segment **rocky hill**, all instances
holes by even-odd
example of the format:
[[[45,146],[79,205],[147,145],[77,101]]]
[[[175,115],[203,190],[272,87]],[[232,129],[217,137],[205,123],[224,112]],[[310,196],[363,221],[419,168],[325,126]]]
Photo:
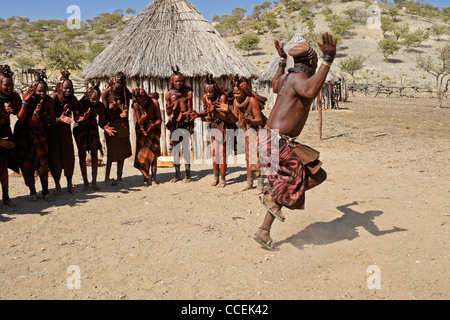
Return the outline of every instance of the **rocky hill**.
[[[352,78],[349,74],[341,70],[339,62],[348,58],[360,55],[365,58],[364,67],[355,73],[355,81],[362,82],[378,83],[382,81],[400,85],[419,85],[434,88],[435,82],[434,77],[416,67],[416,59],[417,55],[431,56],[435,53],[436,49],[449,44],[450,36],[448,20],[409,12],[405,8],[396,10],[396,14],[391,16],[388,12],[396,6],[367,1],[328,1],[328,5],[317,1],[303,1],[303,9],[291,12],[282,5],[275,6],[268,12],[275,12],[279,26],[271,32],[266,32],[260,36],[260,42],[255,50],[248,55],[245,51],[240,52],[252,63],[262,71],[277,55],[273,42],[277,39],[288,43],[297,29],[303,26],[306,39],[311,41],[319,38],[321,33],[331,31],[332,19],[337,17],[353,21],[349,31],[340,37],[338,53],[338,58],[331,69],[337,74]],[[378,47],[378,42],[385,39],[398,39],[401,49],[386,59]],[[392,23],[389,29],[383,23],[383,27],[389,30],[385,32],[381,29],[370,29],[367,23],[371,18],[373,6],[379,9],[380,24],[384,19]],[[417,34],[422,34],[423,38],[412,44],[404,39]],[[227,40],[235,44],[240,41],[241,35],[228,34]],[[240,32],[255,32],[251,30],[252,22],[247,21],[246,26]],[[409,26],[409,31],[398,31],[405,26]],[[305,18],[306,9],[311,13]],[[313,21],[313,30],[311,30],[311,21]],[[441,34],[437,34],[437,30],[441,30]]]
[[[314,42],[322,32],[337,30],[341,33],[338,58],[332,69],[337,74],[352,78],[339,67],[340,61],[359,55],[365,59],[364,67],[355,73],[355,81],[375,83],[382,81],[400,85],[419,85],[432,88],[435,84],[435,78],[424,71],[417,68],[415,60],[418,55],[431,56],[438,48],[449,44],[450,39],[449,32],[448,8],[440,9],[427,5],[399,8],[390,4],[368,1],[294,0],[284,0],[273,3],[267,1],[251,14],[235,9],[231,16],[214,17],[214,25],[229,42],[237,45],[244,34],[255,34],[260,39],[257,48],[240,52],[262,72],[277,55],[273,45],[274,38],[287,43],[299,27],[303,27],[307,39]],[[116,37],[133,17],[117,12],[102,14],[91,20],[84,21],[80,29],[74,30],[68,29],[65,21],[55,20],[45,20],[31,21],[23,17],[12,17],[0,20],[0,63],[7,63],[17,70],[25,67],[46,68],[51,79],[59,78],[59,70],[66,61],[54,62],[62,56],[70,55],[73,77],[77,78],[81,70]],[[398,51],[386,57],[379,51],[378,42],[385,39],[396,39],[401,47]],[[370,29],[367,22],[376,17],[384,28]],[[55,53],[55,43],[67,50]],[[413,42],[414,35],[423,37]]]

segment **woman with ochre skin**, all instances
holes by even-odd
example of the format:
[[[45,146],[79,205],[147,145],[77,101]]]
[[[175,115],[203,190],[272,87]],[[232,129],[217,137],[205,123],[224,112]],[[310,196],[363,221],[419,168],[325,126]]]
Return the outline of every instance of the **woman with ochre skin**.
[[[62,76],[51,96],[55,103],[56,125],[49,127],[49,167],[56,186],[56,193],[61,195],[61,189],[60,180],[63,169],[67,182],[68,192],[74,194],[75,190],[72,184],[72,180],[75,164],[75,155],[71,127],[73,120],[73,116],[78,107],[78,99],[75,97],[72,82],[69,78],[70,73],[66,71],[62,71]]]
[[[14,130],[14,135],[16,156],[26,184],[30,191],[30,201],[37,201],[34,174],[37,171],[39,175],[42,187],[42,193],[44,200],[51,201],[54,199],[49,195],[48,184],[48,176],[49,172],[48,159],[48,144],[47,127],[50,125],[56,125],[56,119],[53,99],[47,95],[48,86],[45,80],[45,74],[39,74],[37,79],[22,97],[22,105],[18,115],[18,120],[15,125]]]
[[[102,152],[102,146],[100,140],[98,127],[100,123],[104,124],[104,119],[105,105],[100,101],[101,93],[101,92],[96,84],[89,88],[79,102],[79,106],[74,118],[75,124],[73,131],[74,137],[78,148],[79,162],[84,184],[84,191],[89,191],[89,183],[87,175],[87,171],[86,156],[89,151],[91,156],[92,176],[92,189],[95,191],[99,191],[100,189],[97,183],[98,165],[98,151]],[[108,127],[102,127],[109,134],[114,134],[114,130]],[[97,120],[99,117],[99,122]]]
[[[0,66],[0,180],[2,188],[3,200],[3,204],[12,207],[16,206],[9,196],[9,190],[8,167],[17,173],[21,173],[16,161],[14,158],[14,147],[12,129],[11,131],[10,115],[12,114],[16,115],[21,106],[21,98],[14,90],[14,83],[12,78],[13,74],[8,65]]]

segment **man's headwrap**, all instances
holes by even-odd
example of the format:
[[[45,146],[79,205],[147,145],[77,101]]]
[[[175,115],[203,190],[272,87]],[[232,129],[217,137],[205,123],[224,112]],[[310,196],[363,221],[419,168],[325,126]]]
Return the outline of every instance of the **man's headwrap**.
[[[241,91],[246,95],[252,97],[256,97],[255,93],[254,93],[245,79],[236,75],[234,75],[231,81],[233,88],[237,88]]]
[[[91,87],[88,88],[85,93],[81,99],[82,100],[90,100],[91,97],[94,92],[97,92],[101,97],[101,92],[99,87],[99,83],[97,82],[98,83],[93,83],[92,82]]]
[[[55,93],[59,93],[62,92],[62,89],[64,82],[68,81],[73,87],[73,84],[71,80],[69,79],[70,75],[70,72],[66,70],[62,70],[61,73],[61,77],[59,81],[57,83],[54,91]]]
[[[185,78],[183,74],[179,72],[181,71],[180,70],[178,66],[175,67],[172,67],[173,74],[172,75],[170,79],[170,89],[174,89],[175,85],[175,77],[180,76],[182,77],[184,83]]]
[[[213,90],[216,96],[219,96],[226,95],[226,93],[223,89],[223,88],[218,85],[213,79],[213,76],[211,75],[207,75],[205,84],[204,85],[204,91],[206,92],[208,87],[212,87]]]
[[[311,59],[312,60],[317,59],[318,56],[317,53],[313,47],[307,41],[303,41],[298,44],[292,48],[288,51],[288,54],[293,57],[295,62],[298,63],[302,63],[309,64]]]

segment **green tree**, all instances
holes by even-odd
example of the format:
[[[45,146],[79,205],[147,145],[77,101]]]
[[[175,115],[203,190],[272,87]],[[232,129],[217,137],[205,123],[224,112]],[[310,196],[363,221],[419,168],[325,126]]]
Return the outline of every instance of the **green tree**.
[[[396,27],[396,26],[394,22],[391,18],[386,16],[382,16],[381,19],[381,29],[383,33],[383,36],[386,38],[388,32],[389,32],[393,31]]]
[[[36,65],[35,64],[34,60],[26,57],[19,57],[15,59],[16,67],[20,69],[25,69],[32,68]]]
[[[69,47],[56,44],[47,49],[46,53],[47,61],[49,66],[54,68],[72,70],[80,70],[82,61],[85,57],[84,53],[81,47],[74,45]]]
[[[416,66],[417,68],[425,71],[430,74],[434,77],[436,81],[436,85],[438,100],[438,108],[441,108],[444,93],[443,87],[444,79],[450,75],[450,45],[447,44],[443,46],[434,50],[435,54],[426,56],[422,55],[416,59]]]
[[[93,32],[97,35],[97,36],[99,39],[101,35],[102,36],[106,34],[106,29],[102,27],[98,26],[96,27],[95,27]]]
[[[341,69],[343,71],[350,74],[353,78],[353,82],[355,82],[355,78],[354,75],[355,73],[363,68],[367,59],[368,58],[361,55],[355,55],[357,56],[352,56],[340,61],[339,66]]]
[[[264,17],[264,20],[268,29],[272,32],[277,28],[280,26],[277,21],[275,13],[271,12],[267,12]]]
[[[405,36],[409,33],[409,28],[410,28],[408,23],[404,23],[396,27],[393,31],[394,37],[395,37],[397,41]]]
[[[388,14],[389,14],[393,21],[397,21],[398,20],[397,18],[400,12],[400,11],[397,7],[393,6],[388,9]]]
[[[349,35],[351,31],[353,28],[353,21],[335,14],[333,14],[326,17],[325,20],[330,23],[330,28],[332,33],[338,35],[344,36]]]
[[[431,28],[431,30],[432,34],[436,36],[438,41],[441,41],[441,36],[445,35],[450,33],[449,31],[449,27],[445,25],[439,24],[434,24]]]
[[[405,5],[407,1],[408,0],[394,0],[395,5],[399,8],[403,8]]]
[[[388,57],[394,54],[401,49],[401,46],[396,39],[388,38],[386,39],[380,40],[378,43],[378,49],[383,55],[386,61],[389,61]]]
[[[264,29],[266,25],[265,22],[259,21],[254,23],[249,27],[252,29],[258,32],[256,33],[259,35],[260,35]]]
[[[125,12],[129,15],[135,14],[136,13],[136,9],[132,8],[127,8]]]
[[[351,9],[348,9],[342,12],[347,16],[347,17],[353,21],[354,21],[357,15],[357,9],[353,8],[349,8]]]
[[[302,4],[300,1],[294,0],[281,0],[281,3],[285,6],[288,13],[292,13],[292,12],[300,10],[302,8]]]
[[[247,10],[242,8],[237,7],[232,10],[232,15],[239,19],[240,20],[242,20],[245,16],[245,15],[247,12]]]
[[[1,41],[2,39],[2,44],[13,47],[15,47],[18,43],[17,39],[13,36],[13,34],[7,31],[5,31],[0,35]]]
[[[409,51],[411,47],[419,47],[423,41],[427,40],[429,38],[430,34],[430,33],[426,31],[421,29],[418,29],[415,31],[407,34],[403,36],[403,43]]]
[[[111,29],[120,25],[123,24],[123,15],[120,13],[103,13],[100,17],[99,22],[105,26],[107,28]]]
[[[323,9],[321,13],[326,17],[333,14],[333,12],[331,8],[327,7]]]
[[[90,63],[91,62],[101,53],[102,53],[105,48],[104,46],[96,44],[89,46],[89,50],[88,52],[85,56],[85,60]]]
[[[307,21],[312,21],[315,15],[314,14],[311,10],[305,7],[302,7],[299,12],[299,17],[300,21],[304,22]]]
[[[256,48],[260,41],[260,39],[257,35],[253,34],[243,34],[240,40],[236,45],[237,48],[244,51],[247,51],[247,54],[250,55],[250,51],[254,50]]]
[[[268,1],[265,1],[265,2],[259,5],[254,5],[253,10],[253,15],[258,19],[256,20],[261,21],[265,12],[272,6],[272,2]]]

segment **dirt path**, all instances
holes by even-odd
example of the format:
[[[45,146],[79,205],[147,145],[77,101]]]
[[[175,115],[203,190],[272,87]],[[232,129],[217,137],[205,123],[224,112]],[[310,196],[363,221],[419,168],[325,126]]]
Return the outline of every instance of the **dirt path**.
[[[142,179],[128,159],[124,174],[126,186],[107,188],[101,183],[102,190],[97,193],[81,192],[81,177],[77,166],[74,182],[78,184],[78,196],[65,194],[52,203],[26,201],[27,191],[21,178],[11,178],[11,196],[18,204],[17,209],[1,208],[0,223],[0,299],[259,299],[264,300],[331,299],[450,299],[449,261],[450,175],[448,168],[450,149],[450,109],[434,109],[435,102],[424,99],[367,99],[351,97],[353,101],[340,106],[345,109],[324,112],[324,139],[320,142],[317,132],[318,114],[313,111],[300,141],[319,150],[329,177],[327,182],[307,194],[306,210],[302,212],[285,210],[286,224],[275,222],[272,235],[280,250],[272,253],[263,249],[250,238],[261,224],[264,212],[253,190],[244,194],[238,192],[245,182],[245,168],[231,165],[227,189],[210,188],[211,170],[209,165],[194,166],[194,184],[169,184],[174,169],[160,169],[160,185],[147,188],[141,186]],[[70,289],[68,284],[70,265],[80,271],[80,290]],[[380,289],[371,289],[366,282],[379,276]],[[367,273],[369,266],[375,266],[373,275]],[[98,176],[103,177],[103,166]]]

